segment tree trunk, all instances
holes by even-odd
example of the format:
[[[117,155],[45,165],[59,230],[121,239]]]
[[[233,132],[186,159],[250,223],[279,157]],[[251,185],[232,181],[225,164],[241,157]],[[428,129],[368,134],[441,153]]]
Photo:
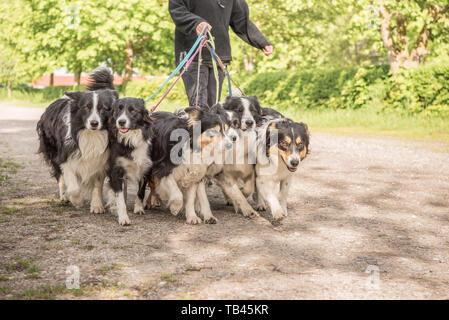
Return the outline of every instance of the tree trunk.
[[[246,43],[242,43],[243,60],[245,71],[252,73],[254,70],[254,61],[250,55],[247,51],[245,44]]]
[[[411,52],[409,51],[407,33],[407,19],[400,13],[391,13],[385,5],[381,2],[379,13],[380,13],[381,23],[380,30],[383,43],[387,53],[391,72],[395,74],[402,68],[407,68],[416,67],[425,61],[425,57],[429,54],[428,43],[431,33],[431,29],[427,23],[421,29],[414,47]],[[429,24],[435,24],[440,19],[442,15],[449,11],[449,5],[443,8],[433,5],[428,5],[429,15],[434,18]],[[396,42],[393,37],[392,22],[393,15],[396,17]]]
[[[12,84],[10,80],[7,82],[7,84],[8,98],[12,98]]]
[[[53,87],[54,85],[54,73],[51,73],[50,76],[50,86]]]
[[[75,76],[75,86],[79,86],[81,83],[81,77],[82,71],[80,67],[79,69],[74,72]]]
[[[134,46],[133,37],[131,36],[130,40],[128,40],[126,44],[125,61],[125,71],[122,85],[124,86],[122,87],[126,87],[127,83],[132,80],[133,72],[134,52]]]

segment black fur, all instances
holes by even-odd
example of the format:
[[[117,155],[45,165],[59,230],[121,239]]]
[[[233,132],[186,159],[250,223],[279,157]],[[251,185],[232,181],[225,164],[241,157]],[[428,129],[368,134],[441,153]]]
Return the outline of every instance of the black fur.
[[[262,116],[265,117],[270,116],[268,117],[277,118],[286,118],[281,113],[274,109],[270,108],[264,108],[266,107],[262,108]]]
[[[152,121],[149,116],[149,112],[145,107],[145,103],[142,99],[130,98],[120,98],[113,105],[113,112],[109,122],[109,130],[110,152],[108,176],[110,180],[110,185],[114,192],[122,191],[124,179],[127,173],[125,169],[117,163],[117,158],[122,157],[133,160],[132,153],[136,147],[118,139],[119,130],[141,130],[142,134],[144,140],[149,142],[148,151],[147,156],[151,162],[151,141],[153,133],[152,126]],[[120,125],[118,121],[123,115],[130,121],[125,125]],[[144,172],[142,177],[138,177],[139,181],[149,172]]]
[[[309,143],[310,137],[307,124],[301,122],[298,123],[286,118],[281,121],[276,122],[275,128],[277,131],[277,145],[279,149],[286,151],[286,148],[282,146],[280,142],[285,140],[288,136],[292,142],[288,148],[294,149],[299,152],[306,148],[307,154],[309,153]],[[268,157],[268,151],[272,142],[274,133],[273,130],[269,130],[267,133],[265,148]],[[301,139],[301,145],[297,145],[294,141],[298,135]]]
[[[90,76],[89,82],[86,87],[86,90],[91,91],[103,90],[106,89],[115,90],[113,83],[114,78],[112,74],[108,69],[103,67],[104,68],[99,68],[93,71],[91,75]]]
[[[81,130],[86,128],[85,122],[91,111],[93,103],[93,92],[72,92],[66,94],[66,96],[57,100],[50,105],[43,114],[37,124],[36,128],[39,139],[39,146],[38,153],[42,153],[45,160],[51,167],[53,176],[58,180],[61,174],[61,170],[60,165],[65,162],[71,154],[77,150],[78,146],[78,135]],[[94,72],[91,89],[99,87],[98,96],[98,109],[102,124],[99,130],[106,130],[109,114],[113,103],[118,95],[113,86],[112,82],[106,83],[107,79],[112,80],[112,74],[108,79],[104,70],[103,69],[101,79],[96,77]],[[71,136],[67,136],[68,126],[64,121],[68,111],[70,115]],[[98,83],[94,82],[98,79],[103,82]]]
[[[172,148],[181,141],[170,141],[170,137],[173,130],[180,129],[184,129],[189,133],[190,141],[190,146],[193,151],[200,151],[200,146],[196,146],[196,144],[193,140],[193,126],[191,125],[191,121],[201,121],[201,133],[218,125],[223,132],[223,125],[226,120],[223,116],[214,112],[194,107],[185,108],[185,112],[189,115],[189,119],[182,118],[172,113],[166,112],[159,112],[153,113],[151,117],[154,121],[153,129],[154,129],[152,156],[153,162],[153,167],[152,174],[159,178],[161,178],[169,175],[178,164],[171,163],[170,155]]]
[[[227,97],[222,105],[225,110],[229,110],[235,112],[239,117],[240,124],[242,119],[244,109],[242,100],[245,99],[249,101],[250,105],[249,110],[251,114],[254,119],[256,126],[261,123],[263,114],[262,109],[258,100],[257,95],[252,97]]]

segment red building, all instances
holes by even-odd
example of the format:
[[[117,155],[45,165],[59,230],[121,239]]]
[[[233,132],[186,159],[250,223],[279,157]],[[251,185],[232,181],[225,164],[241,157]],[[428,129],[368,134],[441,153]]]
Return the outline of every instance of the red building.
[[[75,79],[74,75],[54,75],[54,86],[75,86]],[[49,74],[44,75],[29,85],[35,88],[49,87],[50,85],[51,78]],[[119,76],[114,76],[114,85],[120,85],[123,81],[123,77]],[[81,85],[86,85],[88,81],[88,75],[81,75]],[[142,81],[147,79],[141,76],[133,77],[132,81]]]

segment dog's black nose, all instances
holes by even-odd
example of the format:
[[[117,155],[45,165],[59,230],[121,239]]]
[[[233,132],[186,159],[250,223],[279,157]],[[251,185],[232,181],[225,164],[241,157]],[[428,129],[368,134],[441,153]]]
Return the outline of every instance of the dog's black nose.
[[[255,123],[254,122],[253,120],[247,120],[244,122],[248,125],[246,126],[251,126]]]
[[[237,136],[233,136],[231,137],[233,142],[237,141]]]
[[[98,127],[99,123],[97,120],[91,120],[90,123],[91,127],[95,128]]]
[[[118,122],[120,126],[125,126],[126,124],[126,120],[124,119],[120,119]]]
[[[297,167],[299,164],[299,160],[295,159],[293,160],[291,160],[290,163],[292,167]]]

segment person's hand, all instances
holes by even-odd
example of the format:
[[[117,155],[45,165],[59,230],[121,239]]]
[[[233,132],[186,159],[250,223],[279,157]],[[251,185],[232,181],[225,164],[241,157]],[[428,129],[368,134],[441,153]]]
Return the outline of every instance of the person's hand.
[[[266,56],[268,56],[272,54],[273,52],[273,46],[271,45],[267,45],[264,49],[263,47],[263,51]]]
[[[212,28],[212,26],[206,22],[204,22],[206,21],[202,22],[196,27],[196,31],[197,35],[200,35],[201,31],[203,30],[206,25],[207,27],[207,31],[210,31]]]

